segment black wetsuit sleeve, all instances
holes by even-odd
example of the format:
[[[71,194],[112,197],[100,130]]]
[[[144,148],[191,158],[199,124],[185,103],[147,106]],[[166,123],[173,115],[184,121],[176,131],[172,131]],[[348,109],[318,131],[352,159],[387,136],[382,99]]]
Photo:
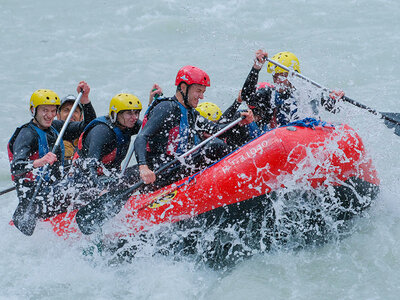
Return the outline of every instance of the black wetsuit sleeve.
[[[326,110],[329,112],[334,113],[334,114],[339,112],[340,110],[338,106],[335,104],[337,104],[337,100],[333,99],[328,95],[324,93],[321,95],[320,102],[321,106]]]
[[[252,97],[255,93],[259,75],[260,69],[256,69],[253,67],[247,77],[242,89],[241,95],[243,100],[244,101],[249,104],[250,101]]]
[[[105,124],[98,124],[91,129],[87,134],[83,142],[82,149],[83,155],[82,155],[85,160],[85,162],[90,174],[91,179],[95,184],[97,181],[97,169],[99,166],[103,157],[107,154],[114,150],[116,141],[115,133]]]
[[[102,157],[110,152],[115,148],[116,140],[115,134],[107,125],[103,124],[98,124],[91,129],[87,134],[84,140],[83,145],[83,152],[85,158],[93,159],[99,162],[101,161]]]
[[[150,139],[157,134],[160,134],[165,137],[166,141],[164,141],[166,145],[168,138],[168,134],[167,130],[174,127],[173,123],[180,119],[180,111],[174,102],[170,101],[164,101],[155,106],[151,113],[148,117],[148,121],[143,128],[136,138],[134,143],[135,151],[136,158],[139,165],[147,165],[147,144]],[[163,140],[158,142],[163,143]]]
[[[64,134],[63,139],[64,140],[72,141],[79,137],[81,133],[82,133],[84,129],[90,122],[96,118],[96,114],[93,107],[90,102],[87,104],[83,105],[84,120],[80,122],[70,122],[67,127]],[[60,132],[64,123],[64,121],[58,120],[54,120],[52,124],[56,129]]]
[[[85,127],[93,120],[97,117],[96,113],[93,106],[92,105],[90,101],[88,104],[84,104],[82,105],[83,109],[83,114],[84,118],[83,123],[84,124],[83,127]]]
[[[203,117],[195,110],[193,110],[193,113],[197,115],[196,126],[198,131],[201,131],[206,132],[210,134],[214,134],[221,130],[232,122],[239,118],[240,116],[240,112],[236,112],[236,114],[234,115],[232,120],[227,120],[226,122],[216,123],[213,122]],[[233,134],[233,133],[238,126],[237,124],[236,126],[235,126],[219,135],[218,138],[223,139],[224,139]]]
[[[221,123],[227,122],[233,120],[237,114],[237,112],[241,104],[235,98],[235,100],[232,104],[222,115],[220,120],[218,121]]]
[[[13,176],[20,176],[24,174],[33,170],[33,162],[28,158],[37,151],[38,147],[38,142],[36,137],[33,132],[30,128],[22,128],[19,133],[14,142],[13,147],[13,160],[11,164],[11,172]]]

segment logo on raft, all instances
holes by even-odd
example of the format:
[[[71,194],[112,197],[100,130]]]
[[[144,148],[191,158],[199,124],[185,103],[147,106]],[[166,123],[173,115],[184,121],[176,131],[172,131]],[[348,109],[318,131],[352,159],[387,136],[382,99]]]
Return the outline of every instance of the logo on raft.
[[[164,195],[162,195],[154,200],[148,207],[154,209],[162,206],[168,203],[173,199],[174,199],[178,192],[179,191],[174,191],[174,192]]]
[[[226,174],[230,169],[233,166],[240,164],[248,159],[251,159],[256,156],[258,152],[262,153],[264,149],[268,147],[269,146],[268,141],[263,141],[255,147],[253,147],[249,149],[243,154],[239,156],[234,156],[234,158],[228,159],[226,164],[222,167],[222,171]]]

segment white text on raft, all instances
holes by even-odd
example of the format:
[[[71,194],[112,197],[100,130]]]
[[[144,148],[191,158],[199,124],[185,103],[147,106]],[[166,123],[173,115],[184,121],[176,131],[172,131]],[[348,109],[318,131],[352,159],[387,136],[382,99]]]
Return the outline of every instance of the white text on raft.
[[[227,160],[227,161],[226,165],[222,167],[223,172],[226,173],[230,170],[231,167],[243,162],[248,159],[251,158],[255,157],[258,152],[262,153],[265,147],[266,149],[268,145],[268,141],[263,141],[255,147],[253,147],[248,150],[243,154],[239,156],[234,155],[233,153],[233,158]]]

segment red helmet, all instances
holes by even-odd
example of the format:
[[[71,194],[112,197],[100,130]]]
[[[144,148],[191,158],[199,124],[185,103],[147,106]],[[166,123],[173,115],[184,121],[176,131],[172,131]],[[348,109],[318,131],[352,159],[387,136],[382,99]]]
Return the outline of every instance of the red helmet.
[[[257,90],[269,87],[269,88],[273,88],[274,90],[275,86],[267,82],[260,82],[262,83],[258,83],[256,89]]]
[[[197,84],[205,86],[210,86],[210,79],[207,73],[200,69],[196,67],[192,66],[183,66],[178,72],[176,78],[175,85],[177,86],[182,82],[184,82],[189,85],[193,84]]]

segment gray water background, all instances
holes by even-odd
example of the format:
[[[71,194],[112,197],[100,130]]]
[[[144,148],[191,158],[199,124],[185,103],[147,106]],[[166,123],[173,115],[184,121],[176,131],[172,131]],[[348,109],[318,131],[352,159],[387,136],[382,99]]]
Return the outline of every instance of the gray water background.
[[[211,87],[207,89],[206,99],[226,108],[236,96],[251,68],[254,51],[262,48],[272,55],[281,50],[290,50],[299,57],[303,74],[328,87],[343,89],[349,97],[381,111],[400,112],[399,89],[400,3],[394,0],[310,1],[134,1],[34,1],[0,0],[0,83],[1,100],[0,121],[0,185],[1,189],[11,186],[6,145],[15,128],[29,120],[28,101],[33,91],[40,88],[50,88],[61,96],[74,92],[78,81],[85,80],[91,85],[91,98],[98,114],[106,114],[111,97],[120,92],[134,93],[146,104],[151,86],[155,81],[162,86],[166,96],[174,93],[174,79],[178,69],[187,63],[207,70],[211,78]],[[324,119],[348,123],[358,131],[377,168],[381,181],[381,192],[368,217],[358,221],[356,230],[350,237],[315,248],[298,251],[283,251],[259,255],[243,262],[229,272],[222,273],[184,261],[155,257],[145,257],[132,263],[112,267],[100,260],[88,261],[74,245],[55,236],[45,228],[39,228],[32,237],[26,237],[8,224],[18,201],[14,192],[1,196],[0,217],[0,299],[307,299],[397,299],[400,291],[400,219],[399,214],[400,174],[400,138],[387,129],[379,118],[350,104],[344,104],[340,115],[323,114]],[[264,69],[259,78],[264,81],[272,79]]]

